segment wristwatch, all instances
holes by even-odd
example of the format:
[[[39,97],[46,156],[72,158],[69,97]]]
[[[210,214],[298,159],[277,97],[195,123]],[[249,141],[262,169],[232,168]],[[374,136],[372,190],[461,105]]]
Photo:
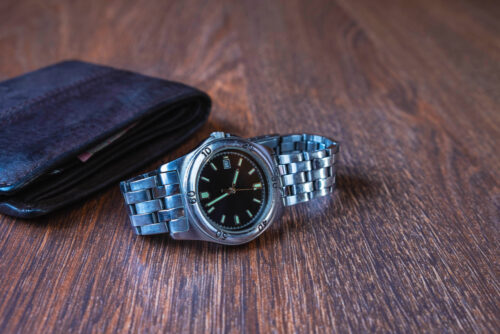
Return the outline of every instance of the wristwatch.
[[[284,207],[292,205],[330,194],[335,187],[335,165],[339,144],[333,140],[322,136],[306,134],[270,135],[246,139],[222,132],[214,132],[191,153],[161,166],[156,170],[120,183],[120,188],[125,200],[131,224],[137,235],[168,234],[174,239],[201,240],[230,245],[243,244],[256,238],[281,216]]]

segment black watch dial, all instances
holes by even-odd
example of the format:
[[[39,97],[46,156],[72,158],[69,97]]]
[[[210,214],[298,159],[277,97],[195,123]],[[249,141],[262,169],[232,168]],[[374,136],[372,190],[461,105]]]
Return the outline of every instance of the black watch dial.
[[[241,231],[252,227],[261,214],[266,202],[267,195],[265,174],[257,162],[247,153],[237,150],[224,150],[213,155],[210,159],[206,161],[200,172],[197,185],[199,202],[203,212],[213,226],[224,230],[235,231]]]

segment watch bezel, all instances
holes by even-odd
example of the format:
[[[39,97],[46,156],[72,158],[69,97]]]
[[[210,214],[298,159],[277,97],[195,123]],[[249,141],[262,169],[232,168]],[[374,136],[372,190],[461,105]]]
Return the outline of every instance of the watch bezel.
[[[187,201],[185,208],[185,213],[191,224],[197,227],[209,240],[217,243],[233,245],[242,244],[246,243],[254,239],[264,232],[274,222],[276,217],[280,215],[283,207],[279,185],[278,173],[274,161],[273,157],[266,147],[249,141],[245,139],[236,137],[228,137],[230,138],[215,139],[202,144],[193,154],[188,164],[188,172],[185,177],[183,186]],[[197,186],[199,173],[207,161],[211,159],[214,155],[224,150],[232,150],[230,149],[240,150],[252,157],[262,170],[268,191],[267,203],[258,220],[255,221],[251,227],[242,231],[233,231],[218,228],[209,222],[203,213],[198,196],[198,191]]]

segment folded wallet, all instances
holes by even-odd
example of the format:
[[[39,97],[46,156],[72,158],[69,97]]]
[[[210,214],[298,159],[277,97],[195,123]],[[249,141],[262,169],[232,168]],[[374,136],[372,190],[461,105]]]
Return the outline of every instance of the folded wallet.
[[[181,143],[204,123],[210,111],[211,103],[208,95],[194,88],[178,83],[142,75],[128,71],[77,61],[65,61],[0,83],[0,213],[26,218],[40,216],[79,200],[110,184],[118,181],[147,163],[153,161]]]

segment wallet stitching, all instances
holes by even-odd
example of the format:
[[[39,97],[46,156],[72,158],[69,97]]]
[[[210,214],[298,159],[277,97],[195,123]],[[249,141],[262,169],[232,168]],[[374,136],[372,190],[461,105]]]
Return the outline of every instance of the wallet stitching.
[[[0,118],[7,121],[13,119],[7,114],[20,109],[33,106],[41,103],[48,100],[52,97],[54,102],[57,98],[56,96],[65,96],[61,93],[69,92],[89,82],[97,79],[106,75],[115,70],[111,69],[105,69],[76,81],[76,82],[71,83],[64,86],[55,88],[42,95],[29,99],[17,105],[11,107],[2,111],[0,111],[0,115],[5,116],[5,117]]]
[[[132,112],[134,113],[140,109],[144,109],[145,110],[149,109],[160,102],[166,97],[162,95],[148,104],[147,107],[139,107],[135,108]],[[26,175],[31,173],[41,165],[44,165],[42,164],[47,162],[46,161],[44,162],[39,162],[35,164],[32,168],[27,171],[26,171],[25,175]],[[169,100],[177,98],[179,96],[184,94],[184,92],[181,92],[177,94],[168,98]],[[16,183],[17,182],[13,182],[11,183],[0,183],[0,186],[11,186],[11,185]],[[174,87],[177,88],[176,86],[171,86],[173,87],[169,87],[170,89]],[[121,72],[115,71],[115,73],[119,73]],[[189,93],[188,95],[185,97],[189,97]]]

